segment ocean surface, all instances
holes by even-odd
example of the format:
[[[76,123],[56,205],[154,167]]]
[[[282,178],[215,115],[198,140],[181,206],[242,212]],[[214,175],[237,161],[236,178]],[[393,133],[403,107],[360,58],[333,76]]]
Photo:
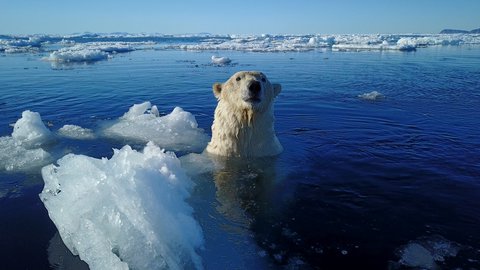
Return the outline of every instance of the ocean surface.
[[[413,35],[409,47],[396,47],[400,38],[384,37],[378,42],[363,42],[361,46],[338,47],[340,37],[324,38],[325,43],[319,45],[317,36],[298,37],[294,47],[286,37],[249,37],[234,41],[229,37],[124,37],[120,35],[99,40],[108,43],[109,49],[94,36],[30,39],[24,37],[0,36],[4,46],[0,51],[0,141],[2,147],[0,175],[0,269],[88,269],[87,264],[72,254],[64,244],[39,195],[45,186],[40,169],[70,153],[95,158],[112,158],[115,149],[128,145],[141,152],[147,142],[122,136],[105,136],[104,127],[119,119],[134,105],[148,101],[157,106],[160,116],[169,115],[176,106],[192,114],[205,136],[210,136],[216,101],[212,92],[212,83],[225,81],[238,70],[258,70],[264,72],[271,82],[282,84],[282,91],[275,101],[276,133],[285,151],[274,159],[222,160],[222,169],[201,171],[203,161],[184,158],[182,162],[194,184],[185,201],[193,210],[191,217],[201,226],[204,248],[194,247],[204,269],[480,269],[480,48],[477,36],[466,38],[447,36],[437,43]],[[39,113],[42,121],[54,138],[40,147],[48,154],[29,161],[29,153],[11,140],[13,126],[26,110]],[[66,125],[75,125],[91,131],[92,137],[62,136],[59,130]],[[160,146],[175,152],[178,157],[188,157],[200,140],[192,137],[190,147]],[[232,61],[225,65],[212,64],[211,55],[227,57]],[[153,135],[140,125],[136,131],[148,137]],[[108,201],[112,194],[93,194],[104,201]],[[80,169],[68,172],[79,176],[88,173]],[[152,137],[174,136],[160,132]],[[28,164],[18,165],[16,160],[26,160]],[[136,189],[139,199],[145,194]],[[116,237],[129,237],[127,232]],[[220,46],[227,39],[229,46]]]

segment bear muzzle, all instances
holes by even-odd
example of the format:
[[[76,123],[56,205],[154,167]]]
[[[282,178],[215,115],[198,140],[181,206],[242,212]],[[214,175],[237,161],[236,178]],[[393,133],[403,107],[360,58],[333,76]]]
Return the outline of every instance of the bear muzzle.
[[[261,94],[262,86],[260,82],[254,80],[248,84],[248,89],[247,94],[244,98],[244,101],[252,103],[257,103],[261,102]]]

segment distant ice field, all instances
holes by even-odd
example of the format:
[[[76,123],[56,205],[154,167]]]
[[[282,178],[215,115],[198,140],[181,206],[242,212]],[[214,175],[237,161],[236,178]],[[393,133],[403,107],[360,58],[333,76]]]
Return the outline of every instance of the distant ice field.
[[[194,35],[187,36],[82,34],[69,36],[0,36],[0,183],[0,258],[4,269],[385,269],[480,269],[479,201],[480,147],[480,48],[478,35],[382,35],[228,36]],[[282,92],[275,101],[276,131],[285,151],[276,158],[238,160],[213,158],[200,154],[210,138],[215,102],[211,84],[224,81],[238,70],[261,70],[272,82],[282,84]]]

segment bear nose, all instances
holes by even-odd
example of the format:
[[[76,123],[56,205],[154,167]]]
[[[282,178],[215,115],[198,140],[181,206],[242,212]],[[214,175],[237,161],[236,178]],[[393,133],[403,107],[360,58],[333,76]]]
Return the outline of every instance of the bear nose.
[[[261,89],[261,85],[260,82],[256,81],[253,81],[249,86],[248,88],[250,92],[254,94],[258,94],[259,93]]]

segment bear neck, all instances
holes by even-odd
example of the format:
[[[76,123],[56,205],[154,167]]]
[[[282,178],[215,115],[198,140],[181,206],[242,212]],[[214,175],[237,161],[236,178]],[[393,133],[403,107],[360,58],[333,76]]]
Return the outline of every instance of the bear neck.
[[[223,156],[250,157],[272,156],[278,154],[283,150],[275,134],[274,123],[273,105],[271,104],[263,112],[258,112],[252,109],[225,107],[229,104],[224,104],[220,101],[215,111],[215,119],[212,126],[212,137],[211,141],[207,147],[207,151],[211,153]]]

